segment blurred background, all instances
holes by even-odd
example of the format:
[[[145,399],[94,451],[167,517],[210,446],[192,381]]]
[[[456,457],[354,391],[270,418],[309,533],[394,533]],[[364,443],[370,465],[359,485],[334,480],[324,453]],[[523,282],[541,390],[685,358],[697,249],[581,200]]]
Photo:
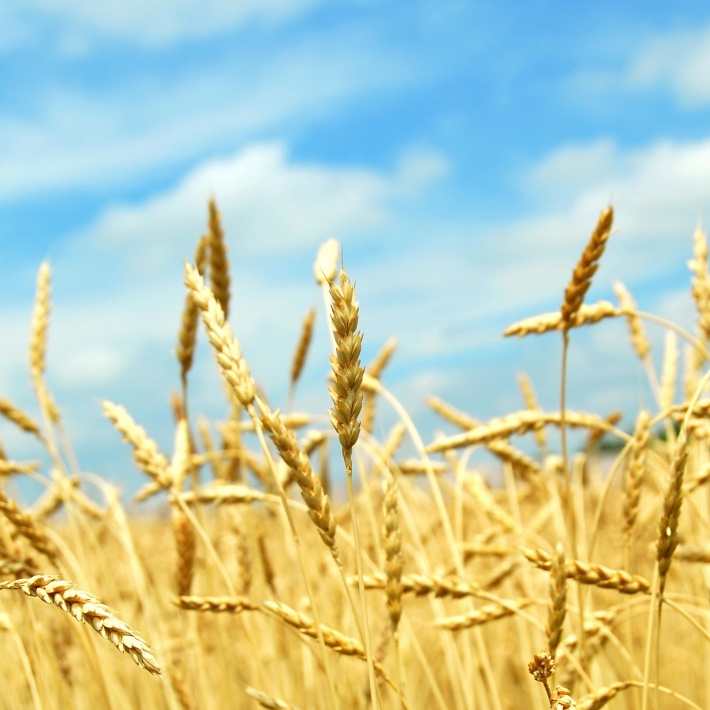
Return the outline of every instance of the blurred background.
[[[502,340],[502,329],[520,318],[558,308],[567,281],[602,208],[612,201],[617,225],[587,300],[612,299],[614,280],[625,281],[643,311],[655,312],[688,328],[695,327],[687,260],[692,256],[692,234],[710,205],[710,11],[706,3],[541,3],[441,0],[341,0],[180,0],[5,0],[0,9],[0,395],[36,414],[26,363],[36,271],[44,258],[52,264],[54,289],[47,376],[83,468],[110,478],[130,494],[143,481],[119,435],[101,415],[99,398],[123,404],[168,453],[172,448],[171,392],[180,386],[174,351],[184,299],[183,266],[206,228],[209,197],[220,205],[232,266],[231,322],[254,375],[274,406],[286,405],[291,358],[306,310],[317,304],[316,334],[296,400],[296,409],[326,414],[329,347],[322,301],[311,270],[318,246],[330,236],[342,241],[346,270],[357,283],[366,363],[392,335],[400,345],[382,380],[406,405],[427,440],[446,426],[427,410],[423,396],[434,393],[482,420],[524,407],[515,376],[523,369],[533,378],[543,408],[558,409],[561,337]],[[605,414],[615,408],[632,413],[652,398],[629,342],[625,323],[608,321],[572,334],[568,406]],[[204,334],[191,378],[191,411],[221,420],[228,408]],[[34,440],[0,421],[0,439],[12,459],[38,458]],[[649,326],[656,364],[662,360],[663,331]],[[375,431],[384,436],[390,420],[383,411]]]

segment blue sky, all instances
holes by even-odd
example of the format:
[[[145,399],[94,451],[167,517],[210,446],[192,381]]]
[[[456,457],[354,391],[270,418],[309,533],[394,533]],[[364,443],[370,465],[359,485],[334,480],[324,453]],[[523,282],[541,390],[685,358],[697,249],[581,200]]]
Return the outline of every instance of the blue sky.
[[[232,324],[257,378],[275,405],[284,403],[291,353],[305,312],[320,299],[311,272],[317,245],[332,235],[343,243],[347,271],[357,281],[367,360],[393,334],[400,348],[384,380],[407,405],[428,437],[437,425],[422,403],[423,394],[436,394],[483,419],[521,407],[515,376],[522,369],[532,374],[544,406],[554,408],[558,398],[559,344],[555,337],[523,342],[501,340],[503,327],[522,317],[554,308],[599,212],[611,198],[617,213],[616,229],[589,298],[611,298],[614,279],[626,282],[643,310],[658,312],[691,328],[693,315],[686,262],[692,252],[692,231],[710,204],[710,13],[706,4],[521,2],[252,0],[154,1],[8,0],[0,8],[0,276],[0,394],[33,410],[25,356],[36,269],[48,257],[55,276],[48,374],[84,468],[110,476],[130,492],[141,480],[124,445],[100,415],[99,397],[123,403],[167,451],[172,444],[169,395],[179,382],[173,351],[183,300],[182,265],[205,226],[207,198],[214,196],[222,209],[233,267]],[[649,397],[620,323],[574,335],[569,405],[604,412],[619,406],[631,414]],[[326,412],[327,345],[322,307],[298,405]],[[221,419],[226,408],[205,343],[193,379],[193,410]],[[3,425],[0,436],[13,458],[36,458],[33,443]],[[661,331],[654,330],[655,357],[660,360]]]

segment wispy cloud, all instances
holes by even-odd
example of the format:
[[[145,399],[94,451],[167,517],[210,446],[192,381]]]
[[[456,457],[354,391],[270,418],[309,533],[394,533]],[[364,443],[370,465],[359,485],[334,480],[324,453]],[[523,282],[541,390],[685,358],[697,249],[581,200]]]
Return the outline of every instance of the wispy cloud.
[[[162,48],[181,41],[218,36],[249,25],[275,25],[301,16],[319,4],[319,0],[242,0],[235,2],[228,0],[153,0],[147,3],[136,0],[105,0],[99,4],[88,0],[28,0],[23,3],[10,1],[5,13],[25,35],[29,35],[28,25],[39,22],[52,28],[57,46],[71,53],[89,50],[106,39],[116,40],[149,48]]]
[[[660,35],[649,42],[632,64],[625,78],[631,86],[647,88],[662,87],[670,90],[685,104],[691,106],[703,105],[710,102],[710,81],[708,81],[708,67],[710,67],[710,26],[702,26]]]

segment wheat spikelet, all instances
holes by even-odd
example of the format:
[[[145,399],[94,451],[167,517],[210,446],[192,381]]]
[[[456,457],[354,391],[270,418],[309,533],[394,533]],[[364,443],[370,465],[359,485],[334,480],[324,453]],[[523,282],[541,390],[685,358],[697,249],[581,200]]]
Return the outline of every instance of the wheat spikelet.
[[[599,564],[583,562],[578,560],[571,560],[566,563],[566,573],[567,577],[581,583],[600,587],[606,589],[612,589],[624,594],[634,594],[639,593],[650,594],[650,584],[648,580],[640,575],[633,575],[623,570],[612,569]],[[525,557],[539,568],[545,570],[551,570],[552,564],[552,555],[540,549],[533,550],[522,548],[522,552]]]
[[[316,313],[315,308],[311,308],[303,320],[300,337],[293,357],[290,376],[291,380],[291,386],[294,387],[299,379],[304,366],[313,335],[313,327]]]
[[[683,480],[688,454],[688,441],[686,431],[682,430],[677,441],[663,504],[663,512],[660,520],[657,544],[657,559],[659,574],[659,595],[663,596],[672,558],[679,541],[678,536],[678,527],[683,497]]]
[[[187,375],[192,366],[196,341],[197,328],[199,317],[199,310],[195,304],[189,292],[185,298],[180,330],[178,336],[178,342],[176,353],[181,370],[181,378],[184,387],[186,385]],[[195,257],[195,266],[198,272],[204,277],[205,272],[208,242],[208,235],[203,235],[198,242]]]
[[[41,439],[40,427],[30,416],[7,400],[0,398],[0,415],[12,422],[22,430],[32,434]]]
[[[555,553],[552,557],[551,561],[548,600],[548,613],[546,625],[546,630],[548,642],[548,652],[554,659],[561,637],[566,613],[567,577],[563,544],[558,543]]]
[[[637,306],[633,298],[624,284],[617,280],[614,284],[614,291],[619,303],[620,309],[624,311],[628,326],[632,345],[639,358],[642,362],[647,362],[649,357],[651,346],[647,336],[642,322],[637,313]]]
[[[518,610],[522,609],[534,603],[534,600],[527,599],[506,602],[505,605],[497,603],[493,603],[457,616],[441,618],[437,619],[434,623],[434,627],[452,631],[458,631],[482,625],[512,615]]]
[[[493,419],[465,433],[441,439],[425,448],[427,453],[443,452],[452,449],[487,443],[495,439],[506,438],[513,434],[521,435],[533,430],[541,424],[552,424],[561,425],[561,413],[553,412],[546,413],[524,410],[504,417]],[[594,429],[609,430],[610,426],[602,419],[595,415],[582,412],[567,411],[565,415],[565,426]]]
[[[224,314],[225,319],[228,318],[229,310],[230,286],[229,267],[223,229],[221,225],[221,218],[214,199],[209,200],[208,237],[209,273],[212,291]]]
[[[151,486],[152,492],[156,492],[164,488],[169,488],[172,482],[168,467],[168,462],[165,456],[159,452],[156,443],[148,437],[144,429],[135,423],[124,407],[104,400],[101,403],[105,415],[122,435],[124,440],[132,446],[135,464],[153,479]]]
[[[587,440],[584,446],[584,451],[590,451],[596,447],[606,432],[606,429],[596,428],[591,430],[588,435]],[[608,430],[615,426],[622,418],[623,414],[619,409],[608,414],[603,418]]]
[[[645,409],[638,414],[631,450],[623,479],[623,498],[624,532],[628,544],[630,544],[634,526],[638,515],[640,497],[641,483],[645,470],[650,436],[649,415]]]
[[[195,268],[185,264],[186,284],[200,310],[211,343],[215,350],[218,364],[225,380],[238,401],[245,407],[253,403],[256,393],[255,384],[250,374],[239,345],[225,319],[224,312],[212,291],[206,286],[202,277]]]
[[[397,629],[402,613],[402,587],[403,559],[401,533],[398,510],[398,488],[394,476],[389,472],[385,479],[385,488],[383,502],[383,514],[384,518],[383,533],[383,545],[385,553],[385,572],[387,581],[385,587],[387,611],[393,631]]]
[[[698,315],[698,326],[705,339],[710,338],[710,277],[708,273],[708,257],[707,238],[702,229],[697,228],[694,233],[694,258],[688,262],[688,267],[693,275],[692,282],[692,293]]]
[[[599,261],[604,251],[607,240],[610,234],[613,220],[613,210],[610,205],[600,213],[596,227],[575,268],[571,279],[566,289],[560,311],[562,318],[563,329],[567,330],[574,325],[574,317],[581,308],[585,295],[591,284],[592,279],[599,265]]]
[[[28,579],[19,579],[8,582],[0,582],[0,590],[20,590],[29,596],[34,596],[49,604],[53,605],[70,614],[79,622],[88,624],[98,633],[113,644],[119,651],[128,653],[137,665],[153,674],[158,674],[162,672],[148,644],[132,629],[124,622],[118,619],[114,611],[100,602],[98,598],[87,592],[75,589],[75,584],[52,575],[36,575]]]
[[[558,311],[534,316],[515,323],[505,329],[503,335],[507,337],[523,337],[530,334],[540,335],[549,332],[565,330],[565,322],[561,313]],[[601,301],[588,305],[584,304],[571,316],[566,327],[567,331],[572,328],[598,323],[602,319],[621,316],[621,311],[607,301]]]
[[[339,555],[335,538],[337,527],[334,516],[331,511],[330,500],[324,492],[320,481],[311,468],[310,461],[300,448],[292,431],[287,428],[281,420],[278,412],[272,413],[263,402],[259,401],[262,424],[272,440],[284,462],[293,470],[295,479],[300,488],[303,499],[308,509],[309,515],[316,526],[324,542],[330,549],[335,558],[339,561]]]

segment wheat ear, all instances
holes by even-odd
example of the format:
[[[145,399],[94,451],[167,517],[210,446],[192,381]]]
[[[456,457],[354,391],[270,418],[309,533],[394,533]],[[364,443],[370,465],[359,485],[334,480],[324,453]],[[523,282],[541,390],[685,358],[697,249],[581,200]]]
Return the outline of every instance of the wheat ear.
[[[387,581],[385,589],[387,610],[393,632],[397,631],[402,612],[402,597],[403,591],[402,584],[403,562],[401,531],[398,510],[398,488],[395,477],[389,471],[385,479],[385,489],[383,503],[384,524],[383,529],[383,545],[385,553],[385,572]]]
[[[58,409],[51,396],[44,380],[46,365],[47,333],[51,306],[51,271],[49,263],[45,261],[41,264],[37,277],[37,287],[32,319],[32,328],[30,340],[30,373],[40,406],[50,422],[57,423],[60,417]]]
[[[671,468],[668,484],[664,498],[663,511],[660,521],[657,543],[657,559],[659,575],[659,596],[663,598],[668,573],[671,565],[674,552],[679,543],[678,529],[683,497],[683,480],[688,454],[688,439],[686,430],[682,429],[677,442]]]
[[[10,522],[18,533],[27,540],[34,549],[45,555],[51,560],[56,560],[59,554],[57,548],[31,515],[21,510],[15,502],[11,499],[0,489],[0,511]]]
[[[199,318],[199,311],[190,293],[186,295],[181,321],[181,325],[178,337],[178,344],[176,350],[176,355],[180,365],[183,388],[186,389],[187,375],[192,366],[196,342],[197,327]],[[195,257],[195,266],[198,272],[204,277],[206,267],[208,236],[204,234],[198,242]]]
[[[113,644],[119,651],[128,653],[137,665],[153,674],[160,674],[162,671],[155,658],[150,647],[135,631],[116,616],[115,612],[105,605],[95,596],[87,592],[75,589],[75,584],[52,575],[36,575],[28,579],[19,579],[7,582],[0,582],[0,590],[20,590],[29,596],[34,596],[49,604],[53,605],[70,614],[79,622],[88,624],[98,633]]]
[[[185,282],[201,314],[210,342],[215,350],[218,364],[222,374],[232,393],[243,406],[247,407],[254,401],[256,394],[256,387],[243,356],[238,342],[232,333],[230,326],[226,323],[224,311],[210,288],[205,285],[203,278],[195,268],[186,263],[185,268],[186,277]]]
[[[694,258],[688,262],[688,267],[693,274],[692,283],[692,293],[698,314],[698,326],[705,339],[710,339],[710,277],[708,273],[708,257],[707,238],[702,229],[697,228],[694,233]]]
[[[560,641],[566,614],[567,592],[566,586],[567,578],[564,551],[563,545],[559,542],[551,561],[548,603],[548,613],[546,627],[549,654],[554,658]]]
[[[505,329],[503,335],[507,337],[523,337],[531,334],[540,335],[548,332],[564,330],[594,324],[604,319],[621,315],[621,311],[608,301],[600,301],[594,304],[582,304],[570,317],[567,322],[560,311],[537,315],[515,323]]]
[[[277,449],[282,460],[292,469],[294,478],[299,486],[310,517],[317,528],[324,542],[330,549],[336,561],[340,566],[340,558],[335,538],[337,527],[334,516],[331,511],[330,500],[324,492],[320,481],[313,471],[308,457],[300,448],[292,431],[284,425],[278,412],[271,412],[266,404],[259,400],[257,401],[261,411],[261,422]]]
[[[596,226],[575,268],[571,279],[566,289],[560,311],[562,318],[562,326],[565,331],[573,325],[574,317],[581,308],[585,295],[591,284],[592,279],[599,266],[599,261],[604,251],[611,229],[613,221],[613,210],[610,206],[601,212]]]
[[[626,287],[622,282],[616,281],[614,284],[614,291],[619,303],[620,308],[624,311],[628,326],[632,345],[640,360],[644,363],[648,361],[651,346],[647,336],[642,322],[637,313],[637,307],[636,303]]]
[[[229,313],[230,285],[229,266],[223,229],[221,223],[221,217],[213,198],[209,200],[209,230],[208,234],[209,272],[211,287],[217,301],[220,305],[226,319]]]
[[[638,415],[630,455],[623,480],[623,498],[624,532],[627,544],[630,545],[634,527],[639,509],[641,481],[646,470],[646,462],[650,437],[649,416],[647,410],[641,410]]]
[[[135,423],[124,407],[105,400],[101,402],[105,415],[122,435],[125,441],[131,445],[133,449],[134,460],[137,466],[154,480],[151,491],[155,492],[171,486],[172,481],[168,468],[167,458],[159,452],[156,443],[148,437],[144,429]]]

